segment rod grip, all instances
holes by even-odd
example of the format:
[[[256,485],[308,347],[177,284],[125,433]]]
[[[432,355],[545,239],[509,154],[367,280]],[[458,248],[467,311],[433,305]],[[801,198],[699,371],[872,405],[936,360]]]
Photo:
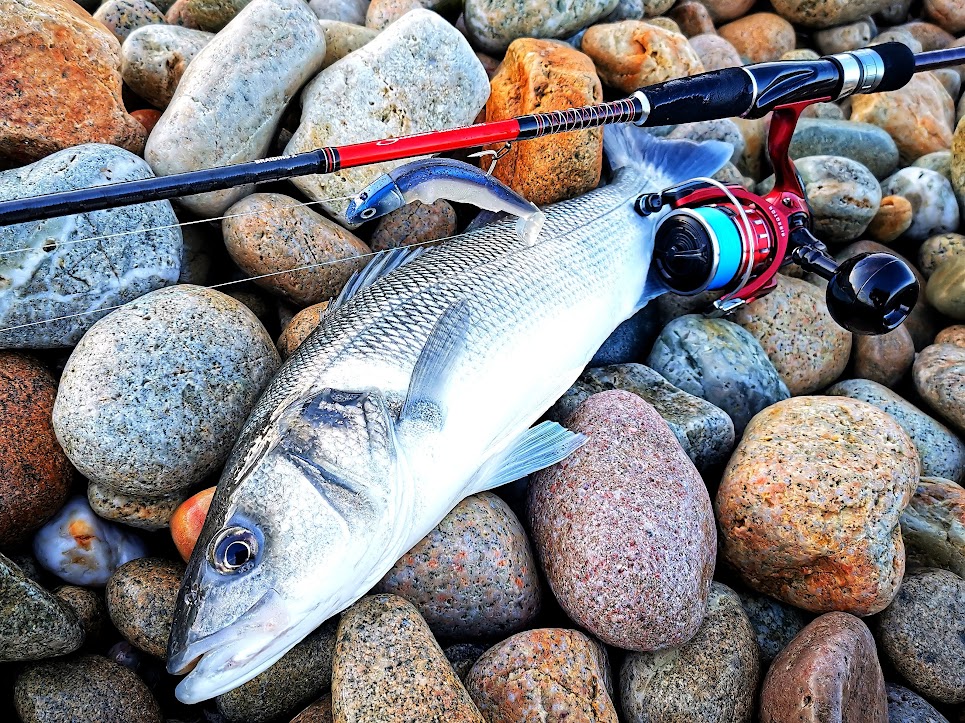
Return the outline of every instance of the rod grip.
[[[675,79],[639,89],[649,102],[651,109],[646,121],[640,124],[646,126],[658,126],[717,119],[743,115],[754,104],[754,87],[750,74],[739,68],[726,68],[693,76]]]
[[[900,42],[891,42],[868,47],[878,55],[881,60],[884,71],[881,80],[873,92],[883,92],[896,90],[907,84],[915,72],[916,66],[915,55],[909,47]]]

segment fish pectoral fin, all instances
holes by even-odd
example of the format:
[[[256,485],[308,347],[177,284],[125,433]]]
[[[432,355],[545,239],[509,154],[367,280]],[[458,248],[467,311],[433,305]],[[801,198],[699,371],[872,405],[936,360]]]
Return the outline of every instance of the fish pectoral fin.
[[[555,422],[545,421],[521,434],[504,450],[490,457],[483,465],[472,480],[470,495],[504,485],[563,460],[584,443],[588,438],[584,435],[570,431]]]
[[[416,422],[427,423],[436,430],[441,429],[445,419],[444,390],[451,380],[455,365],[465,351],[470,322],[469,305],[464,299],[449,306],[436,323],[425,344],[414,366],[406,398],[400,414],[400,422]]]
[[[353,274],[335,299],[326,309],[326,314],[344,305],[359,292],[375,283],[376,281],[417,258],[425,251],[425,247],[400,247],[382,253],[373,258],[366,266]]]

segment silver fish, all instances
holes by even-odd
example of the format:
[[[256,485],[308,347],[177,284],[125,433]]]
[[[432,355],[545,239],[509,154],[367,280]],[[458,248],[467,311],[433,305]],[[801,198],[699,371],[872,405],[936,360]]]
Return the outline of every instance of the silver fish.
[[[518,240],[510,222],[496,223],[419,254],[386,256],[348,285],[319,326],[276,374],[251,414],[227,462],[180,590],[168,650],[168,671],[178,674],[197,666],[177,686],[177,697],[188,704],[234,689],[271,665],[316,627],[367,593],[394,563],[466,496],[519,478],[566,457],[583,439],[550,422],[529,428],[572,383],[612,330],[666,288],[647,280],[656,215],[642,218],[632,209],[636,196],[696,176],[711,175],[731,156],[729,145],[651,140],[640,129],[616,127],[605,132],[608,155],[617,172],[612,183],[576,199],[546,207],[547,230],[533,247]]]

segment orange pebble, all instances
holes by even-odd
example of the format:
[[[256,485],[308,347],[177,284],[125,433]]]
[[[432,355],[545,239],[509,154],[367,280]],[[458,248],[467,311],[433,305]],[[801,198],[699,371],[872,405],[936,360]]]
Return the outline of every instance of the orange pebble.
[[[162,114],[160,111],[153,109],[142,109],[131,112],[130,115],[143,125],[149,134],[150,134],[160,118]]]
[[[210,487],[194,495],[181,504],[174,513],[170,521],[170,528],[173,541],[183,559],[188,562],[202,528],[216,488]]]

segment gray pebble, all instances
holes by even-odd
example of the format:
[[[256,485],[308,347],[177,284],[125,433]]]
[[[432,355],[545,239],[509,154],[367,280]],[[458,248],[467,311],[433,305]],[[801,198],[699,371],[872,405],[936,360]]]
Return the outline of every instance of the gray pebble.
[[[946,569],[961,577],[965,574],[965,535],[961,532],[965,527],[965,488],[947,479],[923,476],[919,480],[912,498],[900,516],[900,528],[906,552],[906,561],[908,565]]]
[[[131,644],[144,651],[163,659],[166,655],[168,639],[174,618],[174,612],[177,595],[184,572],[184,566],[179,562],[153,557],[143,557],[131,561],[116,569],[107,583],[106,592],[107,607],[112,622],[118,630]]]
[[[737,125],[731,119],[718,119],[677,125],[667,137],[673,139],[688,139],[696,141],[717,140],[730,144],[734,149],[730,161],[736,164],[741,158],[745,150],[745,139]]]
[[[888,132],[877,126],[868,123],[824,118],[801,118],[796,127],[788,153],[793,160],[810,156],[828,155],[845,157],[861,163],[880,180],[896,170],[899,159],[898,148]]]
[[[123,80],[133,91],[160,110],[168,106],[186,69],[195,56],[214,38],[214,34],[202,31],[174,25],[150,25],[134,31],[124,42],[121,48],[121,72]]]
[[[886,683],[889,721],[895,723],[949,723],[945,717],[924,699],[912,691],[896,684]]]
[[[911,166],[925,168],[937,172],[951,180],[951,151],[943,150],[926,154],[917,159]]]
[[[528,0],[524,2],[504,2],[500,0],[466,0],[464,7],[464,23],[474,46],[488,53],[503,53],[514,39],[526,37],[541,38],[565,38],[593,24],[616,9],[620,0],[578,0],[561,4],[544,0]]]
[[[965,235],[953,232],[935,235],[927,239],[920,247],[918,258],[920,271],[928,279],[940,265],[953,258],[965,257]]]
[[[901,195],[911,203],[913,210],[912,224],[902,236],[913,241],[922,241],[933,235],[954,231],[959,227],[959,207],[951,183],[948,178],[935,171],[924,168],[909,167],[900,170],[881,183],[881,191],[883,195]]]
[[[107,27],[122,44],[132,32],[139,28],[150,25],[165,24],[165,18],[163,12],[156,6],[147,0],[107,0],[93,13],[93,17]]]
[[[309,6],[316,15],[323,20],[332,20],[364,26],[366,17],[366,13],[369,5],[369,0],[310,0]]]
[[[806,625],[807,621],[801,611],[771,597],[748,590],[740,589],[737,593],[754,629],[760,653],[762,666],[766,668]]]
[[[856,22],[822,30],[815,32],[812,37],[822,55],[827,55],[849,51],[866,46],[877,33],[877,29],[874,22],[871,18],[866,18]]]

